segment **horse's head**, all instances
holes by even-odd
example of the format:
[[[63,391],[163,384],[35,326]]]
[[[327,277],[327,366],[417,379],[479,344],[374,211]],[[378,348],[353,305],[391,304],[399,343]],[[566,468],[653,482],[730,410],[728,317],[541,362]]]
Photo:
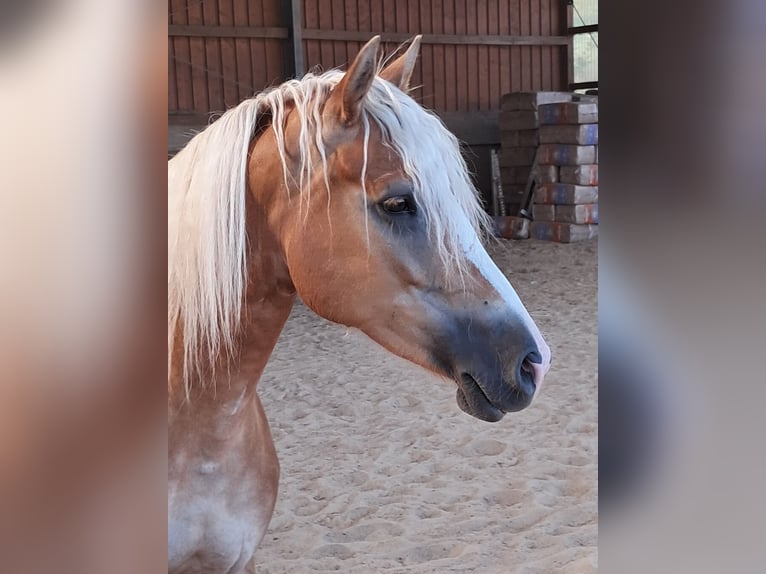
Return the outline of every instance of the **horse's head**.
[[[405,93],[417,56],[419,37],[402,56],[378,72],[378,38],[374,38],[362,49],[346,73],[335,72],[327,90],[305,88],[317,104],[287,107],[283,118],[273,118],[278,129],[253,150],[252,160],[261,178],[269,163],[265,147],[282,146],[281,162],[272,162],[269,177],[279,177],[279,192],[271,194],[270,218],[277,232],[292,283],[304,302],[323,318],[358,328],[393,353],[458,382],[457,402],[464,411],[482,420],[495,421],[530,404],[550,365],[550,350],[515,292],[479,241],[487,222],[459,150],[458,142],[435,116],[427,112]]]

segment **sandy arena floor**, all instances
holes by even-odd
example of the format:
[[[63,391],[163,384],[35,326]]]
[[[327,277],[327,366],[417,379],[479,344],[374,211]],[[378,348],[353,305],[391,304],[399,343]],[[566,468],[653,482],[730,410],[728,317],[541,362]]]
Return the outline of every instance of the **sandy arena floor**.
[[[592,573],[597,566],[597,240],[567,245],[530,240],[519,242],[505,241],[489,250],[516,289],[553,350],[553,365],[539,398],[530,408],[490,425],[463,414],[456,405],[454,384],[436,377],[384,351],[361,334],[322,320],[297,303],[258,388],[272,427],[282,471],[276,511],[255,560],[258,574],[315,572],[370,573],[380,572],[435,573],[460,572],[511,574]]]

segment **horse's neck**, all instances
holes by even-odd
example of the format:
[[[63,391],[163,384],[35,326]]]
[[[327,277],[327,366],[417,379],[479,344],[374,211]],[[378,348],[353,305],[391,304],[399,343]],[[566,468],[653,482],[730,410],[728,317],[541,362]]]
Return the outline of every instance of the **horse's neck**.
[[[268,297],[262,289],[249,290],[246,305],[247,322],[243,327],[240,351],[234,359],[216,369],[210,380],[191,385],[188,401],[182,391],[171,398],[169,416],[170,427],[184,437],[183,441],[203,441],[195,446],[207,451],[223,448],[233,440],[237,441],[244,424],[250,428],[254,416],[259,409],[256,387],[290,312],[295,298],[295,294],[271,292]],[[171,437],[175,440],[182,440],[179,436]],[[266,424],[263,420],[257,424]]]
[[[202,380],[193,381],[190,386],[189,400],[185,400],[185,392],[176,390],[177,400],[170,400],[178,407],[209,410],[235,414],[254,397],[256,387],[292,308],[296,294],[278,243],[258,214],[264,214],[261,210],[253,209],[252,200],[248,197],[247,224],[251,250],[248,255],[247,284],[240,332],[236,355],[218,366]]]

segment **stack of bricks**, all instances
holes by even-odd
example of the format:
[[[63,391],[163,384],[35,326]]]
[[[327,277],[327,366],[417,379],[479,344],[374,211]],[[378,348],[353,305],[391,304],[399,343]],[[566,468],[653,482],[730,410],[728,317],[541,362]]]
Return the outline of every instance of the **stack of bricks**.
[[[553,92],[510,93],[504,97],[500,120],[502,144],[501,174],[504,192],[509,201],[511,213],[517,212],[536,152],[538,156],[538,187],[535,192],[530,237],[567,243],[591,238],[597,236],[598,210],[598,111],[596,98],[572,93]]]
[[[514,214],[518,212],[530,173],[539,141],[539,105],[572,101],[572,92],[518,92],[504,95],[501,101],[501,110],[499,116],[499,123],[501,138],[500,170],[504,196],[507,203],[508,213]],[[558,169],[552,166],[547,166],[538,170],[541,183],[555,183],[558,179]]]

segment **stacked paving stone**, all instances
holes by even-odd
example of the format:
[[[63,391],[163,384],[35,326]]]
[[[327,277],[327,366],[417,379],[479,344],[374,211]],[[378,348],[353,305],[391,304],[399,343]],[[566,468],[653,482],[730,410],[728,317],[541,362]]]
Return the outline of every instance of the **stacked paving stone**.
[[[539,186],[535,192],[530,237],[567,243],[597,236],[598,210],[598,113],[596,98],[571,93],[553,92],[507,94],[504,98],[500,119],[502,143],[501,173],[503,186],[512,213],[517,211],[537,151]]]
[[[508,213],[517,214],[523,196],[539,141],[539,119],[538,106],[547,104],[571,101],[573,94],[566,92],[518,92],[504,95],[501,101],[501,110],[499,116],[499,124],[501,135],[501,147],[500,168],[503,190],[508,207]],[[538,169],[540,181],[546,183],[558,182],[558,167],[550,165]]]

